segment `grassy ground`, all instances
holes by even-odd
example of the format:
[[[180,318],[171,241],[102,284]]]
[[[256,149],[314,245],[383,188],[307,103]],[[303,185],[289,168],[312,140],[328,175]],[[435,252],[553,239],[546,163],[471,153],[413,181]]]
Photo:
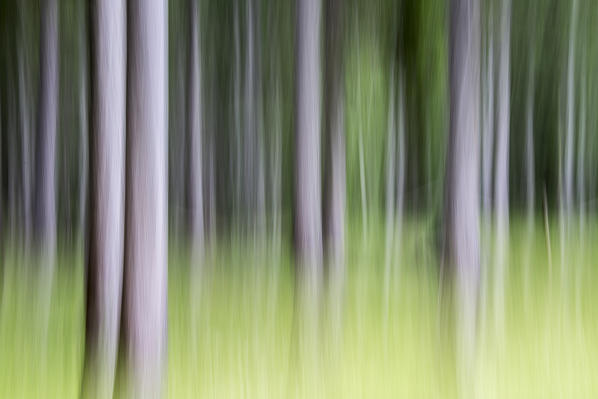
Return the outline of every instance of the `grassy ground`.
[[[348,270],[340,325],[333,320],[329,298],[323,291],[315,328],[306,340],[301,335],[305,323],[296,308],[294,274],[288,248],[283,247],[279,257],[268,243],[222,240],[212,250],[202,274],[190,274],[184,251],[171,246],[169,272],[169,325],[168,396],[173,398],[196,397],[232,398],[333,397],[411,398],[456,397],[453,326],[448,309],[439,298],[439,282],[432,233],[425,222],[408,222],[393,270],[387,302],[384,293],[384,228],[371,222],[369,232],[350,231],[348,246]],[[483,275],[484,290],[480,312],[475,373],[471,378],[471,386],[482,398],[598,397],[598,333],[597,284],[598,232],[596,224],[588,224],[582,236],[577,226],[572,226],[562,254],[556,223],[550,229],[551,252],[547,248],[547,237],[542,223],[538,223],[529,239],[524,223],[512,222],[505,293],[505,320],[497,326],[492,304],[492,285],[487,273]],[[82,361],[84,317],[82,257],[71,251],[58,260],[47,332],[40,321],[35,269],[9,251],[5,255],[0,308],[0,398],[69,398],[78,396]]]

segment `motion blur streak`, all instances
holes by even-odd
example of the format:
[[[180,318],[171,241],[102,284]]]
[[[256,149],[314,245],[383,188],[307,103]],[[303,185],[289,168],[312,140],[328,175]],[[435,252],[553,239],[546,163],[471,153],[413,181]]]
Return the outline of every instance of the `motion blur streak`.
[[[598,1],[584,0],[2,0],[0,8],[0,398],[186,398],[461,398],[598,397],[598,311],[596,307],[598,219],[598,107],[598,39]]]

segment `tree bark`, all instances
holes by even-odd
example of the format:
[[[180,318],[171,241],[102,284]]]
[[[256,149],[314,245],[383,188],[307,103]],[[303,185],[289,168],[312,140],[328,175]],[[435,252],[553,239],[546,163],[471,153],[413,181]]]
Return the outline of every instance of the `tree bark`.
[[[479,197],[480,191],[479,166],[480,56],[480,12],[478,0],[451,0],[450,9],[449,60],[450,80],[450,125],[448,145],[445,189],[446,257],[445,264],[453,268],[457,292],[457,339],[459,386],[459,391],[468,391],[467,383],[472,377],[475,348],[475,338],[480,256],[479,243]]]
[[[43,0],[42,5],[40,40],[40,85],[36,153],[36,173],[35,218],[38,249],[51,275],[54,263],[56,240],[56,164],[56,145],[58,94],[58,7],[57,0]]]
[[[495,178],[495,205],[496,251],[496,258],[494,278],[494,304],[496,321],[501,327],[504,317],[504,285],[506,264],[505,263],[508,242],[509,228],[509,158],[510,114],[510,35],[511,13],[511,0],[502,0],[500,31],[501,41],[500,45],[498,79],[498,97]]]
[[[344,266],[345,232],[346,184],[344,110],[344,98],[343,25],[343,0],[326,0],[326,24],[325,28],[326,54],[325,84],[326,88],[326,107],[325,116],[328,157],[327,162],[328,166],[326,171],[328,183],[326,187],[327,210],[325,214],[327,218],[327,228],[326,235],[327,249],[331,265],[338,273]]]
[[[133,398],[155,398],[163,395],[164,366],[166,361],[167,303],[167,108],[167,28],[168,8],[165,0],[130,0],[128,4],[127,116],[126,173],[125,274],[123,295],[124,317],[124,358],[129,372],[127,388]]]
[[[572,212],[573,202],[573,169],[574,160],[575,100],[575,55],[577,20],[578,0],[573,0],[572,5],[569,30],[569,43],[567,65],[567,91],[566,126],[565,152],[564,167],[564,209],[567,216]]]
[[[124,0],[97,0],[92,3],[92,107],[92,125],[90,133],[90,197],[87,266],[87,299],[85,357],[83,396],[100,398],[111,397],[113,393],[118,344],[123,270],[125,149],[126,27],[126,6]]]
[[[321,279],[322,247],[320,159],[320,13],[320,0],[298,0],[296,4],[295,89],[295,227],[295,240],[297,260],[306,284],[315,289]]]
[[[188,70],[187,113],[187,123],[189,147],[189,179],[188,183],[189,197],[189,204],[191,215],[191,235],[193,256],[191,261],[197,265],[203,256],[205,241],[204,196],[203,144],[203,118],[202,85],[200,50],[199,27],[199,17],[197,0],[188,0],[189,33]]]

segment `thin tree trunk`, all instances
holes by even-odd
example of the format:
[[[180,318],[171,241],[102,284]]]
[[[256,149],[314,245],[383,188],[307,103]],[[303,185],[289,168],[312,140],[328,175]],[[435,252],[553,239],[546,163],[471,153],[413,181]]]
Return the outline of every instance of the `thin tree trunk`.
[[[98,0],[92,3],[92,113],[90,164],[90,197],[87,266],[87,298],[85,356],[83,395],[89,397],[111,397],[113,392],[117,354],[123,272],[125,147],[126,28],[126,6],[124,0]]]
[[[387,132],[386,177],[386,233],[385,256],[384,287],[384,320],[386,324],[388,319],[390,288],[390,277],[392,265],[392,251],[394,242],[395,224],[395,219],[394,212],[395,208],[396,168],[395,162],[396,154],[396,126],[395,122],[396,116],[395,95],[396,97],[395,80],[395,69],[393,64],[391,68],[389,82],[389,88]]]
[[[404,208],[405,186],[406,165],[405,138],[406,116],[405,111],[406,107],[405,96],[405,79],[404,70],[399,70],[399,75],[396,108],[395,112],[397,116],[396,124],[397,124],[396,156],[397,160],[396,171],[396,200],[395,223],[395,247],[400,250],[401,243]]]
[[[528,80],[526,106],[526,122],[525,145],[525,164],[526,186],[527,239],[526,252],[526,257],[524,267],[524,296],[527,307],[530,287],[531,248],[534,236],[535,200],[535,166],[534,143],[534,101],[535,79],[534,73],[535,67],[535,57],[533,48],[530,48],[530,61],[528,67]]]
[[[325,71],[326,101],[325,123],[328,145],[327,191],[326,195],[327,199],[327,230],[326,235],[327,249],[331,266],[335,274],[339,277],[344,264],[346,184],[344,108],[344,92],[343,33],[343,0],[327,0],[326,7],[326,24],[325,28],[326,42],[326,67]]]
[[[474,371],[477,301],[478,297],[480,252],[479,245],[479,164],[480,52],[480,9],[478,0],[451,0],[450,7],[449,61],[450,75],[450,125],[447,156],[445,209],[447,266],[454,268],[457,293],[457,349],[459,390],[464,397],[470,397],[466,392],[471,392],[470,382]]]
[[[296,36],[295,105],[296,109],[295,126],[295,199],[296,247],[298,263],[303,270],[303,276],[307,279],[306,283],[315,288],[320,278],[322,258],[322,243],[320,167],[320,28],[320,0],[298,0],[296,4]]]
[[[43,256],[47,261],[49,269],[53,269],[56,240],[56,212],[55,197],[56,181],[55,170],[58,95],[58,7],[57,0],[44,0],[42,6],[42,21],[40,35],[40,98],[37,133],[36,158],[36,226],[37,238]]]
[[[189,193],[189,203],[191,218],[192,262],[197,265],[203,258],[205,247],[204,193],[203,148],[203,118],[202,85],[199,28],[199,17],[197,0],[188,0],[189,24],[190,33],[189,42],[188,63],[187,124],[189,145],[188,149],[189,175],[188,187]]]
[[[490,213],[492,190],[492,169],[494,149],[494,52],[494,18],[491,5],[490,5],[488,20],[488,31],[486,40],[487,46],[485,61],[486,61],[485,75],[483,81],[485,86],[484,111],[484,119],[482,143],[482,208],[486,217]]]
[[[499,59],[498,82],[497,139],[495,173],[495,198],[496,258],[494,278],[494,304],[496,328],[502,328],[504,317],[504,285],[506,269],[506,254],[508,250],[509,220],[509,158],[510,114],[510,46],[511,0],[502,0],[500,31],[501,38]]]
[[[31,212],[32,207],[31,202],[32,195],[31,194],[32,181],[31,174],[31,144],[30,117],[31,113],[28,100],[29,92],[27,88],[25,71],[26,63],[24,57],[24,52],[22,43],[19,47],[18,61],[19,85],[19,112],[21,120],[20,126],[21,136],[21,178],[22,200],[22,206],[23,218],[22,222],[24,247],[29,248],[32,221]]]
[[[163,381],[165,377],[167,317],[167,114],[168,75],[167,58],[168,8],[165,0],[130,0],[128,4],[127,115],[125,261],[125,274],[123,295],[124,317],[124,359],[129,370],[127,387],[132,398],[157,398],[165,394]]]
[[[35,193],[34,197],[35,205],[34,212],[36,255],[40,264],[38,297],[39,301],[42,341],[42,350],[46,350],[46,345],[55,262],[56,246],[56,144],[57,132],[58,94],[58,5],[57,0],[43,0],[41,7],[40,50],[40,77],[39,100],[35,157]]]
[[[573,204],[573,169],[574,160],[575,100],[575,53],[577,25],[577,20],[578,0],[573,0],[572,5],[569,30],[569,43],[567,65],[567,87],[566,130],[565,153],[564,193],[565,209],[566,214],[569,215],[572,210]]]
[[[79,72],[79,127],[80,131],[79,156],[79,179],[77,232],[79,239],[83,239],[85,232],[87,201],[88,167],[89,149],[88,92],[88,84],[87,80],[88,74],[86,42],[86,38],[87,26],[84,21],[87,10],[87,2],[81,2],[80,7],[80,23],[79,56],[80,61]],[[124,53],[124,27],[122,47]],[[121,123],[122,123],[124,136],[124,115]],[[83,247],[83,242],[79,241],[79,246]],[[121,166],[124,172],[124,163]],[[124,60],[125,56],[121,55]]]

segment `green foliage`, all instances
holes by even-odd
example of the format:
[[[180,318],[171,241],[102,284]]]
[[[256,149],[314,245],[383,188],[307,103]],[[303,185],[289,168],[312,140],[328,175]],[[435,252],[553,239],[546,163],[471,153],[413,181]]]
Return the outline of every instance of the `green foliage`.
[[[269,245],[222,239],[212,249],[202,275],[189,275],[187,252],[178,245],[170,248],[168,397],[339,397],[456,397],[453,339],[449,308],[441,306],[436,256],[428,223],[420,219],[407,219],[403,246],[397,249],[387,314],[383,299],[384,225],[373,217],[365,243],[358,223],[352,223],[348,233],[348,267],[341,330],[334,330],[326,290],[322,298],[318,339],[307,343],[312,357],[297,354],[299,320],[296,311],[294,274],[290,249],[283,243],[281,258],[273,257]],[[598,393],[595,376],[598,369],[598,311],[595,306],[598,272],[592,263],[598,254],[590,244],[598,238],[598,224],[588,221],[583,239],[578,238],[575,225],[565,247],[565,281],[560,278],[560,256],[557,223],[550,223],[551,259],[549,263],[544,226],[539,220],[530,238],[524,222],[513,221],[506,292],[506,323],[503,336],[498,336],[492,312],[491,291],[481,296],[476,373],[470,383],[483,397],[595,397]],[[23,262],[11,249],[6,255],[0,309],[0,397],[79,397],[84,330],[83,281],[80,252],[70,252],[60,258],[53,292],[48,337],[45,341],[39,327],[35,289],[35,269]],[[525,279],[526,261],[529,267],[529,280]],[[484,278],[486,288],[492,283]]]

